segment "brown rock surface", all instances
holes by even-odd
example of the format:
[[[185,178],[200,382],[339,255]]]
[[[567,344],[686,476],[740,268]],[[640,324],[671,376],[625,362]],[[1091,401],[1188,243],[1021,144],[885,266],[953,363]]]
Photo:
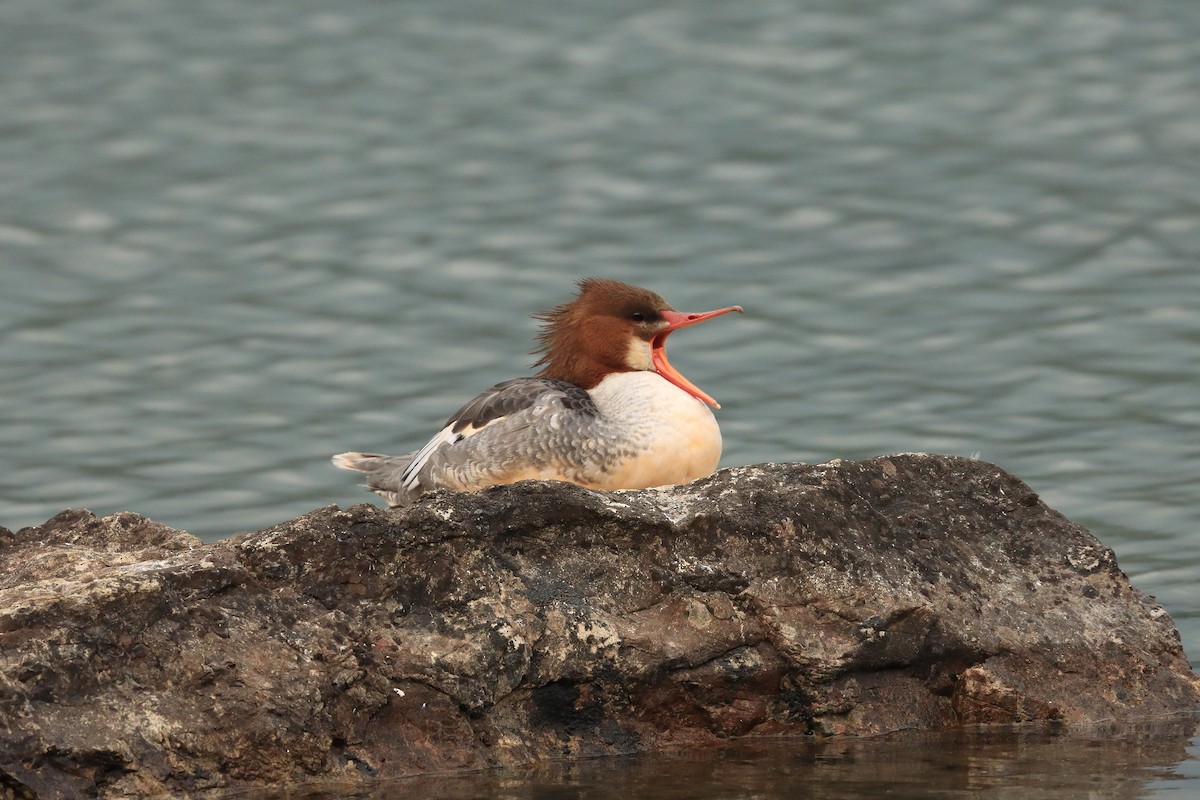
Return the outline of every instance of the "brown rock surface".
[[[984,722],[1132,719],[1194,709],[1200,693],[1169,615],[1127,581],[1108,547],[1043,504],[1025,484],[988,463],[957,458],[905,454],[853,463],[764,465],[727,470],[688,486],[604,495],[566,484],[523,483],[473,495],[438,493],[405,510],[328,507],[263,531],[210,545],[128,512],[100,519],[75,510],[14,534],[0,528],[0,785],[40,797],[125,796],[319,780],[359,782],[411,774],[701,743],[741,735],[863,734]]]

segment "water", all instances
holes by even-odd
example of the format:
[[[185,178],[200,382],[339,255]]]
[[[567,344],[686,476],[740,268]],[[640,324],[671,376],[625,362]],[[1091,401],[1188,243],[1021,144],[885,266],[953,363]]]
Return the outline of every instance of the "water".
[[[1200,738],[1187,738],[1197,725],[1195,717],[1141,725],[1106,727],[1067,735],[1034,727],[924,733],[900,733],[880,738],[825,741],[750,738],[721,748],[577,761],[550,762],[529,768],[435,776],[390,782],[366,791],[347,786],[294,788],[278,792],[235,794],[241,800],[397,800],[410,797],[425,800],[623,800],[630,798],[693,800],[700,797],[727,800],[762,800],[891,798],[895,800],[972,800],[979,797],[1030,800],[1184,800],[1195,796],[1195,781],[1200,778],[1200,762],[1183,760],[1200,753]]]
[[[65,506],[137,511],[210,540],[266,526],[322,505],[369,499],[326,459],[347,448],[402,452],[419,445],[458,404],[494,381],[526,372],[534,324],[526,315],[570,297],[575,278],[598,274],[650,286],[689,311],[740,303],[749,311],[674,336],[672,362],[723,404],[724,464],[859,457],[909,450],[981,455],[1026,479],[1047,501],[1113,546],[1130,577],[1172,611],[1193,660],[1200,656],[1200,134],[1200,10],[1193,0],[1040,4],[989,0],[721,3],[362,2],[336,7],[310,0],[285,3],[9,0],[0,10],[0,524],[13,528],[39,523]]]

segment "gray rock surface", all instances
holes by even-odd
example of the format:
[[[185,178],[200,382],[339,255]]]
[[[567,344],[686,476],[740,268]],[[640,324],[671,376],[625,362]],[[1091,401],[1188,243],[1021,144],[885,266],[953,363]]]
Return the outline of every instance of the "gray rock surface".
[[[603,494],[564,484],[526,482],[473,495],[438,493],[405,510],[328,507],[262,531],[210,545],[129,512],[102,518],[72,510],[15,534],[0,528],[0,788],[39,797],[126,796],[320,780],[360,782],[420,773],[698,744],[744,735],[855,735],[993,722],[1131,720],[1197,708],[1200,692],[1168,613],[1129,583],[1108,547],[1045,505],[1029,487],[991,464],[961,458],[905,455],[819,465],[771,464],[727,470],[685,487]]]

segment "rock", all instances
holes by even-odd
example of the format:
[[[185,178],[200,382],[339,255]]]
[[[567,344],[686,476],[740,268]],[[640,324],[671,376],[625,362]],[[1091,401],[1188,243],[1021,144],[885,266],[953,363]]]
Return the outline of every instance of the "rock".
[[[1022,482],[986,462],[905,454],[855,463],[764,465],[726,470],[688,486],[604,494],[565,484],[529,482],[468,494],[436,493],[407,509],[327,507],[266,530],[209,545],[128,512],[99,519],[87,512],[64,512],[38,527],[0,534],[0,787],[38,797],[133,796],[328,780],[355,783],[422,773],[699,744],[745,735],[853,735],[993,722],[1052,721],[1069,724],[1148,717],[1197,708],[1200,690],[1167,612],[1128,583],[1109,549],[1047,506]]]

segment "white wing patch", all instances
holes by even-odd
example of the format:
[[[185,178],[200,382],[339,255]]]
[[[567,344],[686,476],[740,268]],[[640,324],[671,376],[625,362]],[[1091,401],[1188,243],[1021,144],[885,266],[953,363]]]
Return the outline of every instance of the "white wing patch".
[[[420,483],[419,475],[422,469],[436,452],[445,447],[454,445],[470,436],[474,435],[506,417],[500,416],[489,420],[481,426],[468,425],[461,430],[456,432],[454,428],[457,420],[453,420],[433,437],[417,452],[412,461],[402,475],[401,480],[405,489],[411,492],[416,491]]]

